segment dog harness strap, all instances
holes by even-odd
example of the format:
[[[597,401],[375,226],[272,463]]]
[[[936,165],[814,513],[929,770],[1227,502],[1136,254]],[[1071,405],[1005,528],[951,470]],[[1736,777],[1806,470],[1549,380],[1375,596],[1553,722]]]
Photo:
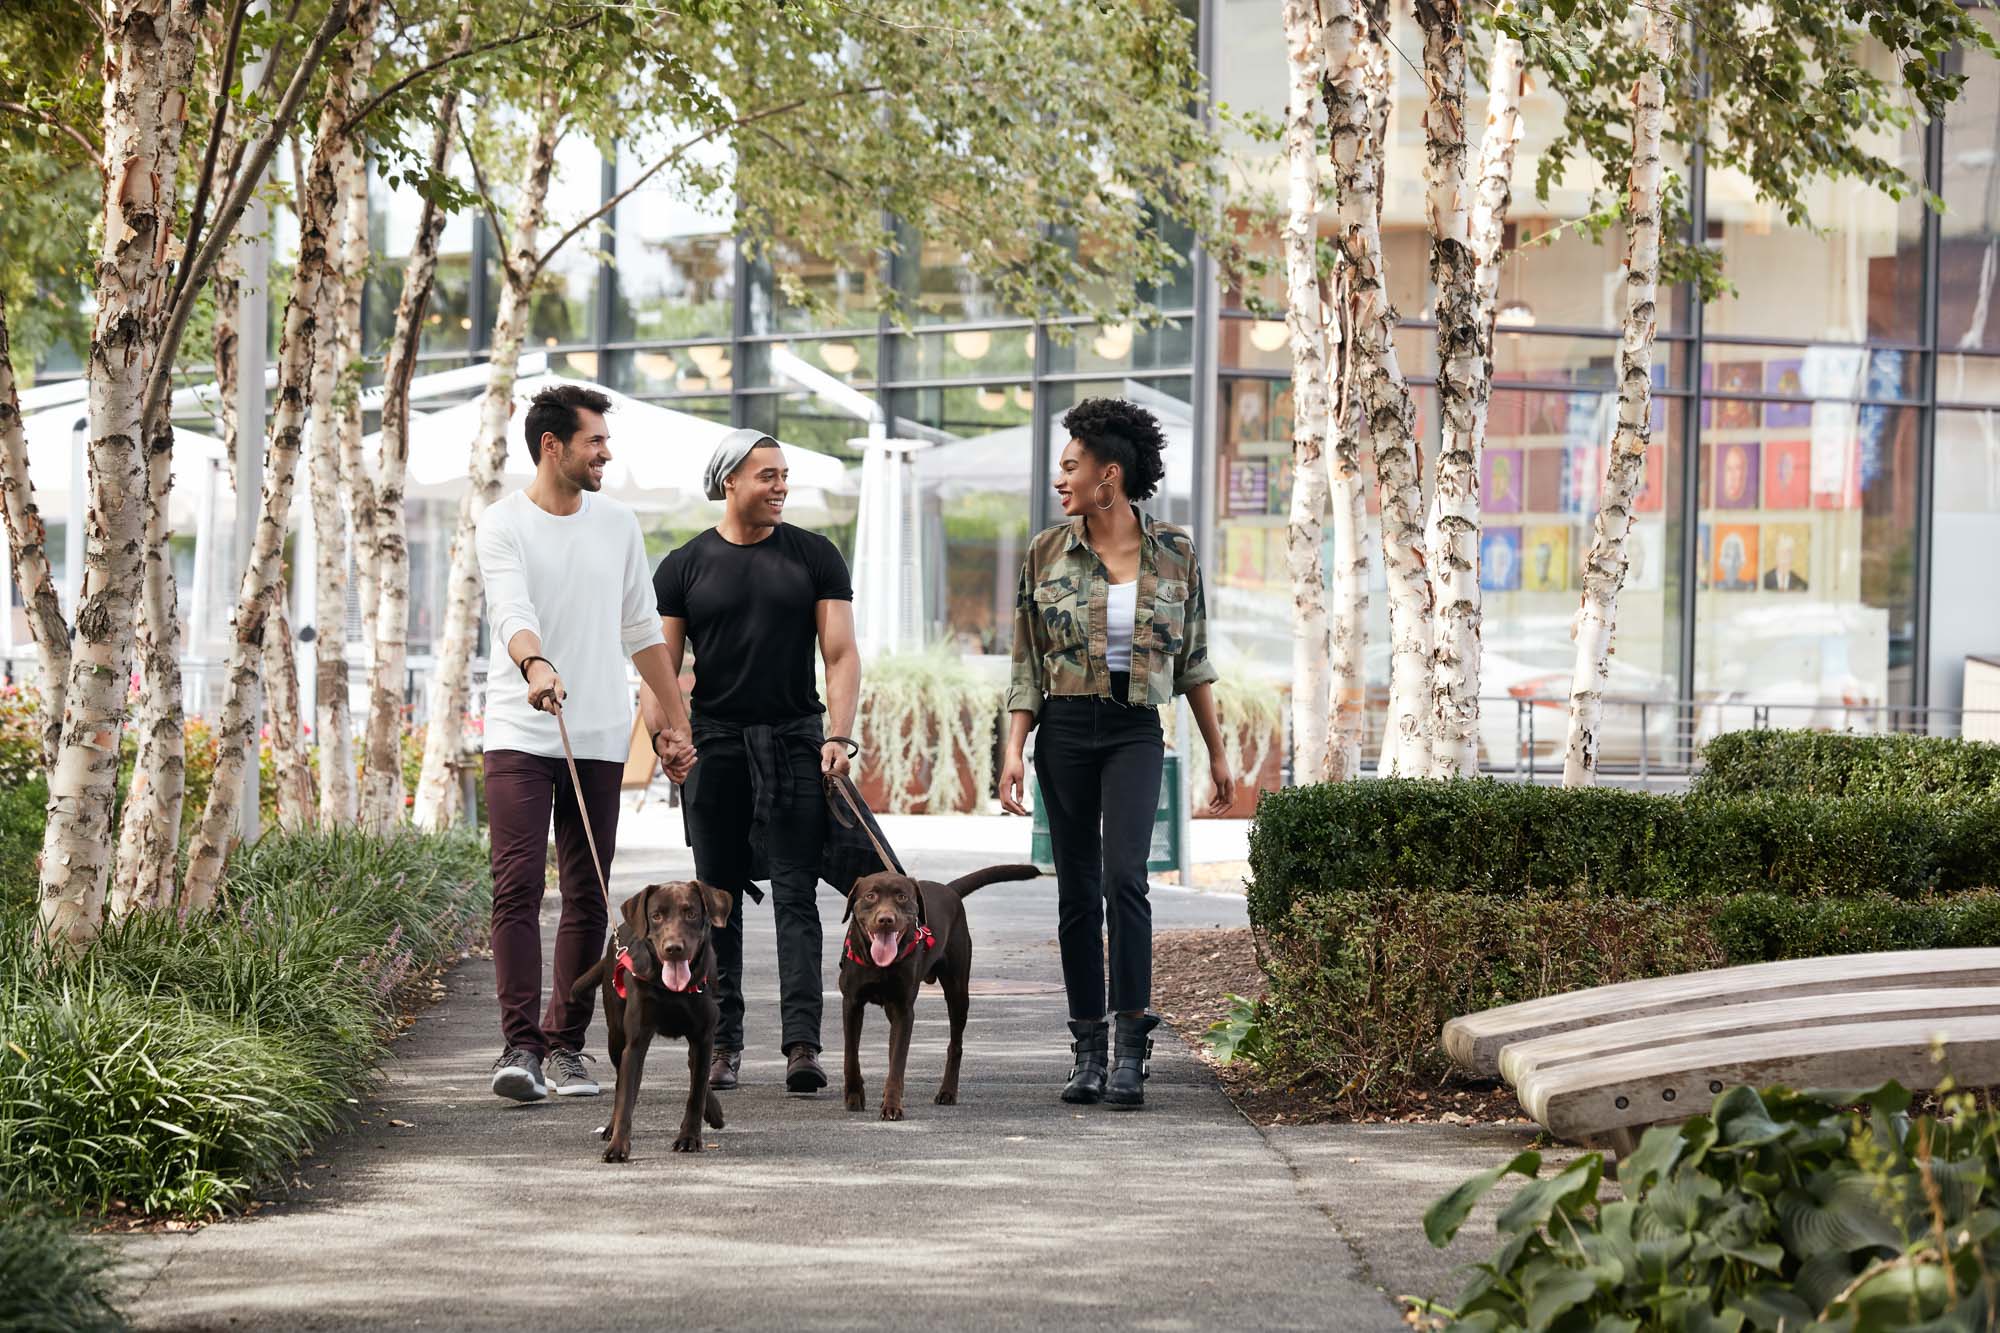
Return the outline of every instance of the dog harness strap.
[[[627,986],[625,980],[627,974],[636,975],[632,967],[628,950],[622,947],[617,952],[614,965],[613,982],[615,992],[620,999],[627,998]]]

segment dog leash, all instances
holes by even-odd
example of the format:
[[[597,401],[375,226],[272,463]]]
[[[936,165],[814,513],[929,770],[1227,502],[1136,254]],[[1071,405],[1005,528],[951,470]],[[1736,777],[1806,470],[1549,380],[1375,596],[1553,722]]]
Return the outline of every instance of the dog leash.
[[[853,823],[840,817],[838,810],[834,812],[844,827],[860,827],[886,870],[901,870],[901,861],[892,855],[878,838],[870,821],[863,813],[854,793],[852,782],[843,775],[830,773],[824,776],[824,784],[831,790],[837,792],[853,816]]]
[[[565,759],[585,832],[592,863],[606,906],[608,924],[611,911],[611,903],[606,879],[595,841],[593,828],[590,820],[560,702],[552,699],[550,710],[556,719]]]

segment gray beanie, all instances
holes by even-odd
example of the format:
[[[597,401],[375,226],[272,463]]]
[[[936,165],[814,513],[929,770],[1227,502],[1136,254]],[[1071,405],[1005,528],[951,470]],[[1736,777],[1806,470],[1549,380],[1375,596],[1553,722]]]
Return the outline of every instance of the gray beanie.
[[[756,429],[740,428],[730,432],[719,441],[707,465],[704,476],[707,498],[718,501],[725,499],[724,481],[758,445],[777,443],[772,437]]]

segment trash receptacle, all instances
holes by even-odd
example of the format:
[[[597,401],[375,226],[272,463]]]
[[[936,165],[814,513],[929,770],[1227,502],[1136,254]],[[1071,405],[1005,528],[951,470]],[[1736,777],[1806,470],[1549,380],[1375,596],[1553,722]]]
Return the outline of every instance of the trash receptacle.
[[[1182,786],[1180,779],[1180,755],[1170,752],[1164,756],[1160,791],[1156,805],[1152,839],[1148,854],[1147,871],[1154,872],[1177,870],[1181,863],[1177,844]],[[1046,873],[1054,870],[1052,847],[1046,813],[1039,791],[1039,784],[1031,770],[1030,783],[1032,806],[1031,860]]]

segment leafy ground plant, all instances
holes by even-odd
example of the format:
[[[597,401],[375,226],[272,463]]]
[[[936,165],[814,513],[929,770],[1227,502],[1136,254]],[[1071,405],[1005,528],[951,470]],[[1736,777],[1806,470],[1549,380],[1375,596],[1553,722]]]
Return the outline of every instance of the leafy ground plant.
[[[2000,1118],[1966,1094],[1946,1091],[1938,1114],[1911,1114],[1910,1094],[1894,1083],[1866,1091],[1800,1092],[1735,1086],[1718,1097],[1709,1115],[1649,1131],[1619,1169],[1622,1197],[1600,1198],[1604,1158],[1592,1152],[1545,1179],[1539,1153],[1529,1151],[1460,1185],[1428,1209],[1423,1223],[1433,1246],[1448,1245],[1478,1200],[1509,1174],[1529,1178],[1497,1214],[1500,1249],[1479,1265],[1452,1311],[1412,1301],[1421,1316],[1464,1333],[1526,1330],[1579,1333],[1781,1330],[1787,1333],[1970,1332],[1994,1328],[2000,1316]]]

